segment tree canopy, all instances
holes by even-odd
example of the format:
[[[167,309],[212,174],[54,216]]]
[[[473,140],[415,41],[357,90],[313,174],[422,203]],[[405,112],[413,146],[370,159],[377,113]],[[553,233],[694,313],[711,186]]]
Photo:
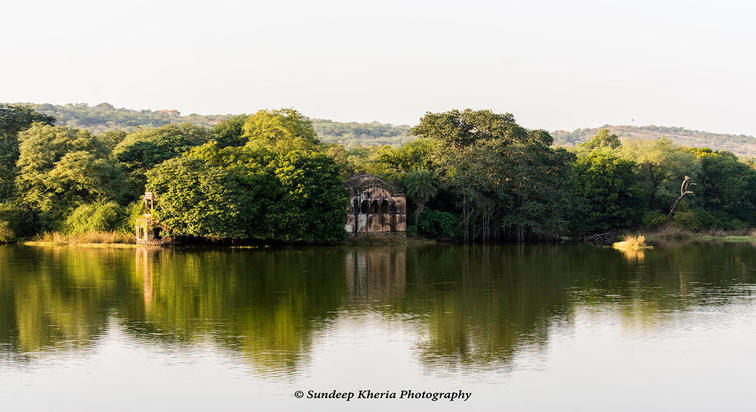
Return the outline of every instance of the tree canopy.
[[[370,173],[404,187],[416,219],[411,229],[425,236],[471,240],[518,240],[581,236],[613,230],[656,226],[667,223],[693,230],[719,229],[744,230],[756,226],[756,169],[752,160],[739,159],[735,154],[706,147],[683,147],[666,138],[648,140],[626,137],[610,128],[596,130],[592,138],[570,150],[554,146],[551,133],[519,126],[512,114],[470,109],[425,114],[407,133],[411,134],[402,146],[323,143],[318,133],[318,123],[292,109],[264,110],[251,114],[215,119],[213,128],[186,122],[93,133],[83,129],[52,125],[56,119],[23,106],[0,105],[0,222],[6,239],[33,235],[44,231],[131,230],[125,223],[141,212],[139,199],[146,188],[158,195],[156,216],[178,236],[255,241],[294,242],[334,241],[345,238],[344,222],[348,195],[341,183],[355,173]],[[68,109],[97,112],[95,117],[118,110],[109,105]],[[683,199],[679,187],[684,180],[688,188]],[[161,113],[177,120],[182,117],[176,113]],[[347,132],[335,123],[327,127]]]

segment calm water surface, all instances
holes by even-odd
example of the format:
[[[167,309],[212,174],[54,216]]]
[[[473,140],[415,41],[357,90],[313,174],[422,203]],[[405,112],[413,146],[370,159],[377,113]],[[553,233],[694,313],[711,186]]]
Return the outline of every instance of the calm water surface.
[[[321,410],[630,410],[754,410],[756,406],[756,246],[749,244],[692,243],[658,248],[630,256],[614,250],[576,245],[330,248],[183,250],[0,247],[0,404],[3,410]],[[416,400],[333,400],[295,399],[295,390],[325,392],[336,391],[454,391],[473,392],[469,402]]]

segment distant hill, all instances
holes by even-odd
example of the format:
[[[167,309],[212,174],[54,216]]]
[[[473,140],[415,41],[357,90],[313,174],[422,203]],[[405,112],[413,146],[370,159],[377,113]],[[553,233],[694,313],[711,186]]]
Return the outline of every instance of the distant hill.
[[[551,133],[555,140],[555,144],[569,147],[588,140],[601,129],[608,128],[615,134],[622,138],[656,139],[666,137],[679,145],[699,147],[708,147],[715,150],[728,151],[747,158],[756,157],[756,138],[745,135],[719,134],[676,127],[646,126],[621,126],[606,125],[596,128],[583,128],[570,131],[557,130]]]
[[[97,134],[112,130],[122,130],[129,131],[141,126],[156,127],[171,123],[181,123],[188,122],[207,127],[212,127],[231,115],[200,115],[196,114],[182,115],[177,110],[133,110],[115,107],[107,103],[90,106],[86,104],[70,104],[62,105],[25,103],[41,113],[52,115],[56,118],[59,125],[85,129]],[[311,119],[316,132],[323,141],[343,144],[347,146],[364,145],[400,145],[410,140],[409,131],[410,127],[405,125],[398,126],[376,122],[367,123],[341,122],[319,119]]]
[[[39,111],[56,117],[58,124],[73,127],[86,129],[96,133],[100,133],[111,130],[124,130],[128,131],[140,126],[157,127],[170,123],[188,122],[207,127],[211,127],[231,115],[181,115],[177,110],[133,110],[115,107],[107,103],[97,105],[77,104],[56,105],[48,104],[28,104]],[[747,158],[756,157],[756,138],[744,135],[720,134],[674,127],[646,126],[620,126],[607,125],[597,128],[585,128],[568,131],[559,130],[552,132],[556,145],[569,147],[590,139],[600,128],[607,128],[622,138],[657,139],[665,136],[678,144],[686,146],[709,147],[716,150],[726,150]],[[368,123],[342,122],[320,119],[311,119],[315,130],[323,141],[343,144],[347,146],[366,145],[400,145],[414,139],[409,134],[410,126],[374,122]]]

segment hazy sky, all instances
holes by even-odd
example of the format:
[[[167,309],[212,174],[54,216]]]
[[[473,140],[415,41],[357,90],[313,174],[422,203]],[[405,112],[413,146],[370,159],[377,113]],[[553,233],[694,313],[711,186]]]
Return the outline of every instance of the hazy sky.
[[[4,0],[0,12],[0,102],[107,103],[134,109],[179,109],[183,114],[240,113],[266,108],[295,107],[308,116],[346,121],[373,121],[414,124],[424,112],[471,107],[513,113],[521,124],[531,128],[564,129],[612,124],[652,124],[756,135],[756,1],[602,1],[594,0],[550,1],[359,1],[206,1]]]

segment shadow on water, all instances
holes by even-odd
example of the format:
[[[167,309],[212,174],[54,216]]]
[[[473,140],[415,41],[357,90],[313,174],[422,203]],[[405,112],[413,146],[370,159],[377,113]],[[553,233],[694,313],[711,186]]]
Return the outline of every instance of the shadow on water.
[[[116,249],[0,247],[0,355],[13,364],[22,364],[52,352],[92,350],[108,332],[114,318],[132,340],[182,348],[205,342],[241,357],[260,373],[294,373],[305,364],[316,343],[314,337],[348,313],[371,313],[409,325],[418,332],[417,357],[423,364],[456,367],[462,365],[508,365],[520,350],[544,350],[555,328],[570,328],[577,310],[611,311],[631,327],[658,328],[670,314],[683,314],[694,309],[731,304],[750,298],[756,281],[756,248],[748,244],[695,243],[647,250],[641,255],[625,255],[615,250],[576,245],[486,245],[435,247],[305,248],[246,250],[208,250]]]

